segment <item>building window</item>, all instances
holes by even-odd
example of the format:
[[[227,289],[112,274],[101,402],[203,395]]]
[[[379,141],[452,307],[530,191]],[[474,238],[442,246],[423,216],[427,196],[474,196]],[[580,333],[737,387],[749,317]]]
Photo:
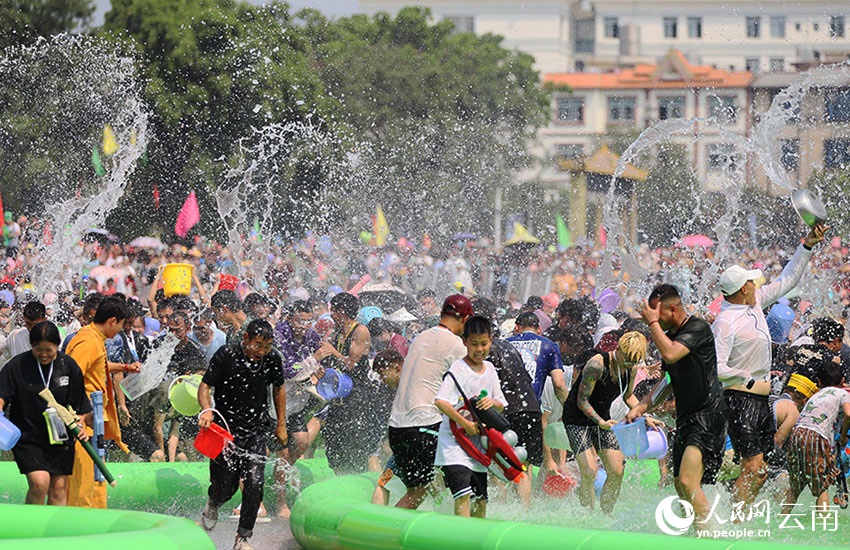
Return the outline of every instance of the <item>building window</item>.
[[[682,96],[675,96],[671,97],[658,97],[658,114],[659,120],[676,119],[684,118],[685,98]]]
[[[830,17],[830,37],[845,37],[845,17],[842,15],[834,15]]]
[[[770,16],[770,36],[774,38],[784,38],[786,34],[786,18],[783,16]]]
[[[745,61],[745,70],[755,73],[760,73],[760,58],[747,58]]]
[[[708,163],[709,169],[717,171],[724,169],[734,171],[737,167],[738,163],[739,153],[733,144],[710,144],[708,147]]]
[[[738,110],[735,96],[719,96],[713,95],[708,97],[710,116],[716,118],[722,123],[731,124],[737,121]]]
[[[454,34],[465,33],[474,33],[474,17],[470,16],[449,15],[444,18],[455,24]]]
[[[702,17],[687,17],[688,29],[688,38],[702,38]]]
[[[783,72],[785,69],[785,62],[784,58],[779,57],[777,58],[770,58],[769,63],[770,72]]]
[[[850,139],[846,138],[839,138],[837,139],[828,139],[824,141],[824,167],[828,169],[845,169],[850,167]]]
[[[635,113],[636,97],[608,97],[608,118],[609,122],[623,123],[624,122],[635,122]]]
[[[677,38],[677,17],[663,17],[663,30],[665,38]]]
[[[618,19],[615,17],[604,17],[604,36],[607,38],[618,38],[619,34]]]
[[[561,97],[556,99],[557,111],[557,121],[560,122],[579,124],[583,122],[584,98],[578,97]]]
[[[746,16],[746,27],[747,37],[752,38],[760,38],[760,30],[761,16]]]
[[[825,118],[827,122],[850,122],[850,89],[846,88],[842,89],[835,89],[827,91],[825,95],[825,103],[826,109]]]
[[[584,150],[583,145],[579,144],[564,143],[555,145],[555,161],[575,159],[584,156]]]
[[[787,139],[781,141],[781,155],[780,160],[783,167],[788,171],[794,171],[798,170],[800,150],[800,139]]]

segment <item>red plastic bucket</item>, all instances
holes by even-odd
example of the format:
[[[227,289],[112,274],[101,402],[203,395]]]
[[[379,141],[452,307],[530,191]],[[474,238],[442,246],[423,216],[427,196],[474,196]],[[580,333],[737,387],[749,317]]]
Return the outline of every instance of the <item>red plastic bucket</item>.
[[[232,434],[217,424],[213,422],[209,428],[201,428],[194,441],[194,447],[201,453],[211,459],[217,458],[221,453],[226,445],[234,439]]]
[[[546,477],[542,485],[542,490],[548,495],[557,498],[564,498],[576,485],[576,481],[565,475],[552,474]]]
[[[227,274],[219,274],[219,290],[235,290],[240,281],[238,277],[233,275]]]

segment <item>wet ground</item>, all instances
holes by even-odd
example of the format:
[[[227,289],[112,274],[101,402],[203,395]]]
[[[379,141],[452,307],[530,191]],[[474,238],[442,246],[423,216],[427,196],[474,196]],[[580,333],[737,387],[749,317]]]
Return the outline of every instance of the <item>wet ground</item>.
[[[294,550],[302,548],[294,539],[290,530],[288,520],[279,520],[275,519],[268,523],[258,523],[255,527],[253,537],[249,540],[255,550]],[[210,535],[218,550],[228,550],[232,548],[238,524],[237,520],[232,520],[226,517],[222,517]]]

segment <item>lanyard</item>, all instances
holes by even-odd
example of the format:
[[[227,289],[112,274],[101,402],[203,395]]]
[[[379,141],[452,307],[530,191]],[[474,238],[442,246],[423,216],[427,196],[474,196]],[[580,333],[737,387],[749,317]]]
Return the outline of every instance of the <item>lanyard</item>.
[[[54,363],[52,360],[50,367],[48,375],[46,379],[45,379],[41,363],[39,366],[38,371],[40,375],[46,389],[49,387],[49,383],[52,378]]]

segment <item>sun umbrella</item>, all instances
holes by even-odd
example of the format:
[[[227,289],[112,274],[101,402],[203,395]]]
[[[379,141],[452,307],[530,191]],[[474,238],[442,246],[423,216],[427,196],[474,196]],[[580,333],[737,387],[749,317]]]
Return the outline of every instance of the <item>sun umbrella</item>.
[[[677,243],[677,247],[694,248],[698,247],[707,248],[713,247],[715,243],[710,237],[701,234],[692,234],[681,238]]]
[[[166,247],[165,246],[160,239],[153,237],[138,237],[127,243],[131,246],[139,248],[162,249]]]

